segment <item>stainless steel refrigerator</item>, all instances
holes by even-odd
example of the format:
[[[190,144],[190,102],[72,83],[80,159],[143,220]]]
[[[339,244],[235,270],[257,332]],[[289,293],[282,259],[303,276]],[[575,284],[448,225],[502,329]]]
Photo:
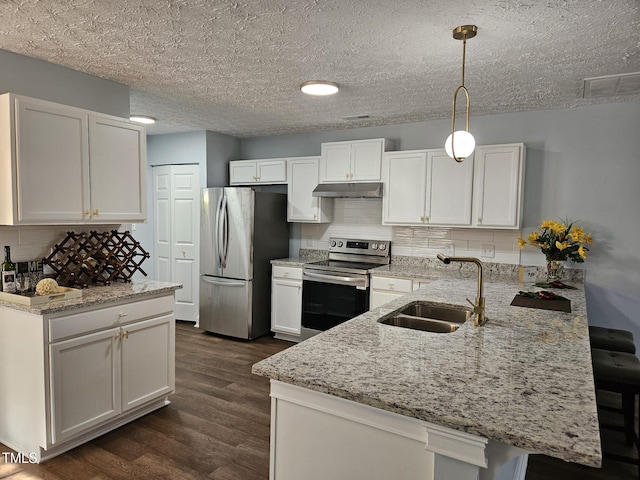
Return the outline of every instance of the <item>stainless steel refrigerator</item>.
[[[270,304],[271,270],[270,259],[288,257],[289,227],[286,218],[286,194],[258,191],[251,188],[236,187],[202,188],[201,195],[200,289],[199,326],[207,331],[237,338],[252,339],[270,332]]]

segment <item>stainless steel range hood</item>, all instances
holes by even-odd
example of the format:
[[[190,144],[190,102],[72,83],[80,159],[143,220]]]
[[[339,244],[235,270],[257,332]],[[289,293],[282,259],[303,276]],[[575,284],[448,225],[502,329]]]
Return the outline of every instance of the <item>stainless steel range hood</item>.
[[[312,196],[317,197],[350,198],[382,198],[382,183],[377,182],[375,183],[330,183],[320,184],[312,191]]]

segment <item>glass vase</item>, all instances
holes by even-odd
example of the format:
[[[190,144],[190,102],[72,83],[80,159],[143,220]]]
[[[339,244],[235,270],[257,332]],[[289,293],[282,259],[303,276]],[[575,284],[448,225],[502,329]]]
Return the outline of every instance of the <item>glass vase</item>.
[[[566,261],[562,260],[547,260],[547,281],[550,282],[557,281],[561,281],[563,277],[565,265]]]

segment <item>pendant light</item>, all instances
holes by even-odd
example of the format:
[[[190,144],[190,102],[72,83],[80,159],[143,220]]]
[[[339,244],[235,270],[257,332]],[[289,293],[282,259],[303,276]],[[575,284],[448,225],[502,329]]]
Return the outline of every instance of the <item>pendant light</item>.
[[[475,140],[473,136],[469,131],[469,121],[470,105],[469,94],[464,84],[465,70],[466,44],[466,40],[475,37],[477,33],[477,26],[473,25],[465,25],[454,28],[453,33],[454,39],[463,41],[462,72],[462,84],[456,88],[453,99],[452,116],[452,129],[450,134],[445,143],[445,150],[448,155],[458,162],[462,162],[466,158],[472,154],[475,148]],[[460,91],[464,92],[466,99],[466,122],[464,130],[455,130],[457,97]]]

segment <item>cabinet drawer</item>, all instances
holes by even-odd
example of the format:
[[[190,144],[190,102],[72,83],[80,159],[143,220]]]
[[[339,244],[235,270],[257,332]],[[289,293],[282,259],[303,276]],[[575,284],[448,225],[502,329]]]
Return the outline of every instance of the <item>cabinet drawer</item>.
[[[371,289],[405,292],[411,292],[413,283],[411,279],[405,279],[390,277],[386,277],[372,276],[371,281]]]
[[[101,308],[85,312],[49,319],[49,338],[51,342],[91,332],[126,324],[140,319],[153,317],[172,312],[174,308],[174,295],[168,295],[158,298],[148,299],[110,307]]]
[[[281,278],[297,280],[302,280],[302,268],[298,267],[273,266],[273,270],[272,275],[275,278]]]

